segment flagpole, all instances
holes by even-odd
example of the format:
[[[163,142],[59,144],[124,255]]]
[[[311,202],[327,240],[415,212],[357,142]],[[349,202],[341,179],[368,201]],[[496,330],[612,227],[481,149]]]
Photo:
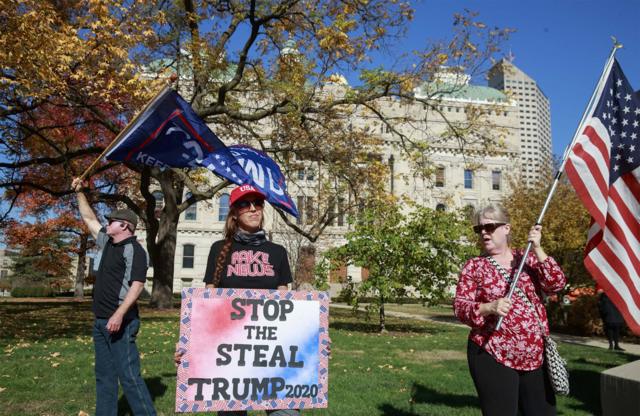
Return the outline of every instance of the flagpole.
[[[79,177],[82,182],[85,178],[108,152],[114,148],[131,129],[142,115],[154,104],[169,90],[171,89],[171,85],[178,77],[173,73],[170,78],[169,83],[162,88],[144,107],[141,111],[139,111],[133,119],[120,131],[116,137]]]
[[[615,52],[623,46],[613,37],[614,45],[598,82],[584,112],[580,122],[575,132],[572,140],[565,150],[561,164],[557,172],[542,209],[536,221],[535,225],[540,225],[549,206],[552,197],[556,190],[565,167],[570,151],[584,130],[584,125],[591,114],[595,103],[602,93],[605,83],[614,61]],[[510,301],[512,297],[527,259],[528,255],[531,250],[533,243],[529,240],[516,273],[511,283],[510,289],[507,296]],[[505,316],[500,316],[494,329],[499,330]]]

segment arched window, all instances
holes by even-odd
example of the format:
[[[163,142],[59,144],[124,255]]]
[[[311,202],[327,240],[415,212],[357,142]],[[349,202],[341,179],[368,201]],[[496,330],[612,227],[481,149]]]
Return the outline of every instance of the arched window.
[[[195,221],[197,218],[197,203],[195,202],[187,208],[184,213],[184,219],[190,221]],[[191,197],[191,193],[187,193],[185,196],[185,200]]]
[[[222,221],[223,222],[225,221],[229,211],[229,194],[224,194],[220,195],[219,202],[218,221]]]
[[[183,247],[182,268],[190,268],[190,269],[194,268],[194,261],[195,245],[191,244],[184,244]]]
[[[438,203],[436,206],[436,211],[446,211],[446,205],[442,203]]]

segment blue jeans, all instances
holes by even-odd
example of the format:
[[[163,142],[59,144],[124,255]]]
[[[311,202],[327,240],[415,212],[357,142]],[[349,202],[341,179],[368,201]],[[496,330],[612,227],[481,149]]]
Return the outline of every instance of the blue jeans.
[[[96,416],[116,416],[118,408],[118,380],[122,388],[125,396],[134,415],[148,415],[155,416],[156,414],[150,394],[140,372],[140,360],[135,341],[140,325],[139,319],[134,319],[123,323],[121,329],[115,334],[110,334],[106,327],[108,320],[96,318],[94,322],[93,335],[95,351],[96,401]]]

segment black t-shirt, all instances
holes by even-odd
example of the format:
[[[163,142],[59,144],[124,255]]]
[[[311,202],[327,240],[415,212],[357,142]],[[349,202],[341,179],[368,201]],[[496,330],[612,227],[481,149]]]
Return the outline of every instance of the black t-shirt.
[[[103,227],[96,240],[98,246],[101,250],[93,293],[93,310],[96,317],[106,319],[110,318],[125,298],[130,286],[133,281],[145,282],[147,269],[147,254],[134,236],[114,244],[111,238],[107,236]],[[138,308],[134,302],[125,315],[124,320],[138,318]]]
[[[225,262],[225,269],[222,274],[218,287],[225,288],[277,289],[277,287],[286,285],[292,281],[291,272],[286,251],[283,246],[267,241],[257,246],[244,244],[234,240]],[[225,242],[223,239],[212,244],[209,255],[204,280],[208,284],[213,282],[217,258]]]

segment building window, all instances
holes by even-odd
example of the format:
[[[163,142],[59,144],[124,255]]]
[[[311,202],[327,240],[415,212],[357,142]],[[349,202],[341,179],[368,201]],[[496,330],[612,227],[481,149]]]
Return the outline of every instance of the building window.
[[[465,169],[464,172],[464,188],[467,189],[473,189],[473,171],[469,169]]]
[[[313,197],[306,197],[306,224],[313,224],[315,220],[314,199]]]
[[[443,167],[438,167],[436,168],[435,177],[435,186],[440,188],[445,186],[445,168]]]
[[[436,211],[446,211],[446,205],[442,203],[438,203],[436,206]]]
[[[304,196],[297,196],[297,207],[299,215],[298,216],[296,220],[296,224],[301,225],[304,217],[304,204],[305,200]]]
[[[329,217],[327,223],[328,226],[334,226],[335,224],[336,207],[335,199],[331,199],[329,203],[328,209],[328,213]]]
[[[192,244],[184,244],[183,247],[182,268],[187,268],[191,269],[194,268],[194,258],[195,246]]]
[[[496,170],[492,170],[492,189],[495,190],[500,190],[501,188],[501,171]]]
[[[304,168],[300,168],[299,170],[298,168],[298,180],[304,180],[305,178],[305,170]]]
[[[345,217],[344,213],[345,207],[345,202],[344,198],[339,198],[338,201],[338,212],[337,225],[340,226],[344,226],[345,222]]]
[[[225,221],[229,211],[229,194],[224,193],[220,196],[219,200],[218,221],[224,222]]]
[[[470,204],[468,204],[463,207],[464,216],[468,221],[472,222],[474,217],[475,212],[475,208],[474,205]]]
[[[155,210],[158,211],[162,209],[163,207],[163,193],[160,191],[154,191],[152,194],[155,200]]]
[[[184,216],[185,220],[190,221],[195,221],[197,218],[197,204],[195,201],[193,204],[186,208]],[[189,199],[192,195],[193,194],[187,193],[185,196],[185,200]]]

